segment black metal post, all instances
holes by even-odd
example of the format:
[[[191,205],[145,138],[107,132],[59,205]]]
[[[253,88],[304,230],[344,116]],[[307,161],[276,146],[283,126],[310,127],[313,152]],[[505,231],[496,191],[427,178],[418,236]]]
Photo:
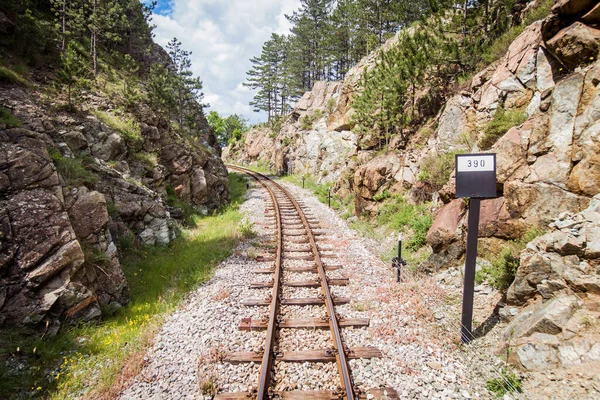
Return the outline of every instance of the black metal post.
[[[464,279],[463,300],[461,324],[461,337],[462,343],[469,343],[473,340],[472,327],[473,306],[474,294],[474,283],[476,264],[478,235],[480,208],[480,198],[471,198],[469,204],[468,228],[465,267]]]
[[[398,238],[398,256],[393,258],[392,260],[392,264],[395,269],[396,267],[396,272],[397,282],[401,282],[401,268],[407,264],[405,260],[402,259],[402,233],[399,233]]]
[[[305,186],[305,176],[302,176],[302,188],[306,187]]]
[[[331,188],[329,188],[328,191],[328,205],[330,209],[331,207]]]

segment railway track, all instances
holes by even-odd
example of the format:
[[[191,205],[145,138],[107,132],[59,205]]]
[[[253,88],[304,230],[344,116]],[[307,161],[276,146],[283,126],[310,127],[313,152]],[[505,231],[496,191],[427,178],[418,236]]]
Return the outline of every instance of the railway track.
[[[273,218],[275,236],[275,248],[271,252],[272,257],[257,257],[257,261],[266,263],[268,267],[252,271],[256,274],[268,274],[272,276],[271,280],[250,283],[250,288],[271,288],[271,293],[267,298],[245,299],[243,305],[268,308],[268,317],[257,320],[243,317],[238,328],[242,330],[266,330],[264,352],[236,352],[225,354],[223,361],[231,363],[255,362],[261,365],[256,390],[249,392],[216,394],[215,399],[226,400],[255,398],[260,400],[276,398],[289,399],[343,399],[382,398],[395,399],[399,397],[392,388],[380,388],[362,392],[354,386],[348,360],[354,358],[368,358],[381,357],[381,353],[377,348],[369,347],[348,348],[344,342],[341,327],[367,327],[370,320],[362,318],[343,318],[336,313],[335,305],[348,303],[351,299],[333,296],[330,286],[349,284],[346,278],[331,279],[326,272],[341,269],[341,265],[323,262],[324,258],[335,258],[335,255],[325,254],[317,242],[326,237],[326,232],[319,228],[319,224],[286,189],[266,176],[238,166],[228,166],[228,168],[248,174],[259,182],[268,191],[270,204],[264,212]],[[339,380],[337,387],[323,390],[275,390],[278,378],[274,372],[276,362],[336,363]],[[278,349],[281,329],[328,329],[331,335],[331,347],[292,351]],[[282,306],[318,306],[324,308],[326,315],[321,318],[283,318],[280,312]],[[297,297],[288,295],[295,289],[314,288],[319,289],[319,295],[314,297]],[[292,280],[284,279],[284,274],[310,274],[313,279]],[[294,260],[305,260],[307,265],[301,266],[287,265]]]

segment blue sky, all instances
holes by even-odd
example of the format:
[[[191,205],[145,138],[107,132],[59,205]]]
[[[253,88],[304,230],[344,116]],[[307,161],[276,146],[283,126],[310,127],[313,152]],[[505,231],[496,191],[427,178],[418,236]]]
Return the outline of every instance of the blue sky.
[[[205,96],[204,101],[211,104],[207,111],[214,110],[225,116],[235,113],[243,115],[253,123],[266,120],[266,115],[254,113],[248,103],[255,94],[241,84],[246,80],[246,72],[252,67],[249,58],[260,55],[262,44],[270,37],[271,33],[289,33],[290,24],[285,18],[284,14],[290,14],[300,6],[300,0],[159,0],[154,12],[152,23],[156,25],[154,32],[156,42],[164,47],[174,37],[181,41],[184,49],[192,52],[192,70],[203,82]]]

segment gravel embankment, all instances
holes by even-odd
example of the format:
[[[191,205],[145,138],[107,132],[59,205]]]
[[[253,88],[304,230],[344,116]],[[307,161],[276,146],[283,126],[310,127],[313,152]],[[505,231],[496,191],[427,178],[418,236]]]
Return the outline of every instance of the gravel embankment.
[[[353,231],[333,212],[306,191],[291,185],[286,185],[305,205],[328,233],[316,240],[326,253],[336,253],[337,259],[325,259],[326,263],[343,264],[343,269],[327,273],[332,278],[350,277],[349,286],[335,286],[332,291],[335,295],[353,298],[351,303],[335,307],[340,316],[356,318],[370,318],[370,328],[343,328],[342,336],[349,347],[376,346],[383,352],[384,358],[367,360],[350,360],[355,385],[362,389],[392,386],[402,398],[431,399],[491,398],[490,394],[484,389],[485,383],[498,368],[475,349],[463,350],[458,345],[458,331],[450,321],[456,318],[457,305],[445,305],[446,294],[433,277],[396,284],[393,270],[368,250],[364,240]],[[217,386],[220,392],[247,391],[256,386],[260,365],[248,364],[230,365],[221,361],[223,353],[234,351],[259,351],[263,349],[264,331],[252,332],[237,330],[241,319],[249,317],[256,319],[267,315],[267,307],[244,307],[240,301],[249,298],[265,298],[271,289],[249,289],[249,282],[269,280],[271,276],[251,273],[253,269],[270,267],[272,263],[253,261],[256,255],[267,254],[265,246],[273,239],[272,219],[264,213],[267,195],[263,189],[253,188],[241,209],[253,222],[259,236],[240,245],[235,254],[222,263],[216,270],[213,278],[189,296],[166,322],[147,356],[147,366],[122,394],[120,399],[183,399],[212,398],[201,392]],[[339,378],[334,364],[294,363],[275,362],[277,390],[301,389],[306,390],[335,388]],[[332,347],[329,331],[284,329],[280,333],[279,344],[280,350]],[[285,318],[319,317],[326,314],[324,307],[281,306]],[[316,289],[283,287],[284,297],[312,297],[320,292]],[[286,281],[315,278],[313,274],[285,272],[283,277]],[[285,265],[307,265],[306,261],[286,261]],[[287,243],[286,249],[303,248]]]

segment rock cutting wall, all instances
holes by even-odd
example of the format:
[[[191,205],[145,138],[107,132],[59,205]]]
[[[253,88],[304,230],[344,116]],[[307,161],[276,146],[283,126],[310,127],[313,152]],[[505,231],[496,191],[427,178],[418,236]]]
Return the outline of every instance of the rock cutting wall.
[[[77,320],[89,321],[115,311],[129,301],[128,289],[119,260],[118,244],[127,241],[134,245],[157,245],[170,243],[174,238],[181,210],[171,208],[165,202],[169,186],[182,201],[189,202],[205,213],[229,201],[227,171],[218,154],[219,150],[205,120],[199,121],[201,133],[196,140],[186,140],[169,130],[167,125],[143,104],[134,111],[143,139],[142,143],[128,143],[121,135],[100,121],[91,111],[100,110],[109,113],[114,109],[110,100],[96,95],[84,94],[79,113],[54,112],[36,90],[5,86],[0,88],[0,105],[9,109],[23,123],[23,127],[10,129],[0,125],[0,325],[40,327],[50,333],[56,333],[62,324]],[[82,173],[67,168],[58,172],[55,163],[57,157],[85,164],[86,175],[94,179],[78,180],[72,176]],[[139,155],[156,157],[156,161],[150,165]]]

